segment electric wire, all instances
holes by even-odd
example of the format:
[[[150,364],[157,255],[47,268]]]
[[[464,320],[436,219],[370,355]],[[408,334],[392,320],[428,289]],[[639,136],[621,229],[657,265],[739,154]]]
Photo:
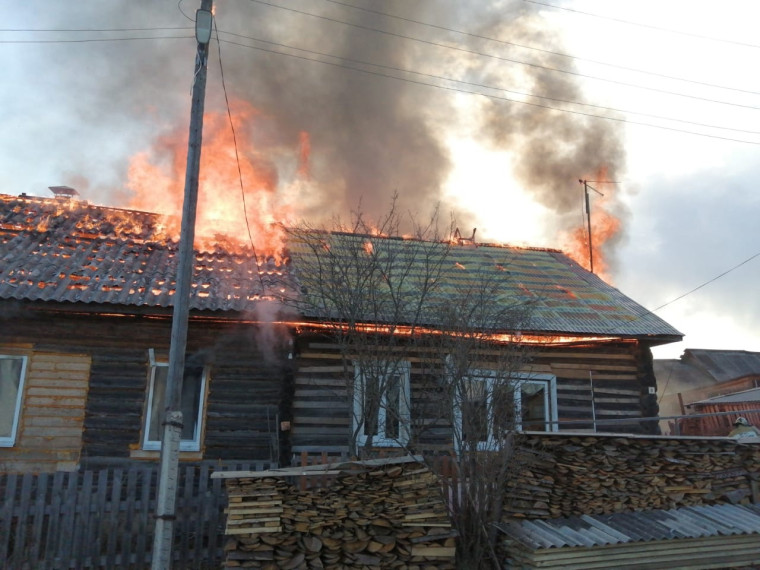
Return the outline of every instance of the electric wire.
[[[63,32],[67,33],[80,32],[91,32],[95,33],[112,32],[143,31],[157,31],[180,30],[192,30],[194,27],[186,26],[167,26],[163,27],[149,27],[127,28],[0,28],[0,32],[18,32],[33,33],[42,32],[46,33],[53,32]]]
[[[421,72],[410,69],[353,59],[276,42],[236,33],[221,31],[222,34],[246,39],[275,46],[299,51],[322,57],[327,57],[347,62],[364,65],[446,81],[458,83],[464,85],[494,90],[521,96],[531,97],[548,101],[582,106],[619,113],[623,113],[695,126],[749,134],[760,134],[760,131],[734,128],[688,120],[600,105],[518,91],[503,87],[462,80],[444,76]]]
[[[626,322],[631,322],[642,319],[650,315],[657,316],[654,311],[658,311],[690,295],[715,282],[743,266],[756,258],[760,257],[760,252],[757,252],[744,260],[719,274],[688,291],[653,309],[647,309],[643,307],[644,312],[633,316],[634,318]],[[613,327],[598,334],[610,334],[616,329]]]
[[[177,5],[177,10],[187,19],[193,22],[193,25],[195,25],[195,19],[185,13],[182,9],[182,4],[184,0],[178,0]]]
[[[441,43],[380,29],[341,20],[271,3],[264,0],[247,0],[250,2],[310,17],[364,30],[451,50],[496,60],[569,75],[589,79],[601,81],[617,85],[711,103],[716,104],[756,110],[760,110],[760,107],[725,101],[662,89],[635,84],[582,73],[519,60]]]
[[[252,252],[254,265],[254,270],[258,276],[262,291],[262,295],[266,293],[266,289],[261,272],[259,269],[258,258],[248,218],[244,186],[236,133],[232,116],[228,95],[224,73],[221,50],[221,43],[219,39],[219,34],[216,22],[216,18],[213,18],[218,50],[218,56],[220,68],[220,74],[225,103],[232,136],[234,150],[243,207],[243,214],[250,243]]]
[[[661,27],[649,24],[622,19],[583,11],[572,8],[554,5],[536,0],[524,0],[525,2],[565,11],[607,20],[650,29],[675,34],[692,37],[700,39],[752,48],[760,48],[760,45],[719,38],[688,32]]]
[[[155,40],[178,39],[193,39],[195,35],[188,35],[184,36],[165,36],[143,37],[109,38],[66,39],[50,40],[0,40],[0,44],[50,44],[73,43],[113,42],[130,41]]]
[[[475,87],[497,90],[515,95],[531,97],[556,102],[583,106],[607,111],[630,114],[648,118],[668,121],[695,126],[747,134],[760,134],[760,131],[741,129],[681,119],[660,115],[581,102],[565,99],[533,94],[475,82],[471,82],[438,75],[420,72],[413,70],[347,58],[244,35],[221,30],[222,34],[243,38],[280,47],[297,50],[325,57],[330,57],[364,65],[369,65],[380,68],[423,76],[431,78],[454,82]],[[0,40],[0,43],[74,43],[124,41],[144,39],[185,39],[193,36],[163,36],[144,38],[101,38],[42,40]],[[176,27],[172,28],[159,27],[150,28],[66,29],[38,29],[34,31],[107,32],[123,31],[178,30],[188,30],[193,29],[188,27]],[[30,31],[18,29],[13,31]]]
[[[760,252],[758,252],[736,265],[689,291],[657,307],[649,312],[657,311],[695,292],[727,275],[758,257],[760,257]]]
[[[756,95],[760,95],[760,92],[705,82],[621,65],[577,56],[561,52],[521,44],[492,37],[434,24],[381,11],[355,5],[337,0],[322,0],[330,3],[402,21],[475,38],[542,53],[591,63],[666,79],[674,80],[709,87]]]
[[[362,73],[406,82],[423,86],[432,87],[449,91],[482,96],[490,99],[530,106],[602,120],[607,120],[627,124],[637,125],[708,138],[753,145],[760,145],[760,142],[694,131],[639,121],[634,121],[619,117],[611,117],[569,109],[564,109],[542,104],[474,91],[405,78],[379,72],[303,56],[269,49],[257,46],[253,46],[230,40],[219,39],[219,41],[237,46],[264,52],[322,64],[334,67],[346,69]]]

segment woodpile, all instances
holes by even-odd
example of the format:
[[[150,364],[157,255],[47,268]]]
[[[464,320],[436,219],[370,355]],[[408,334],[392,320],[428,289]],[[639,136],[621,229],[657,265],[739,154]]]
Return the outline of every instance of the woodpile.
[[[452,530],[437,477],[420,463],[409,458],[391,460],[378,460],[258,472],[217,473],[213,476],[225,478],[228,497],[225,568],[237,567],[290,570],[301,569],[344,569],[348,568],[422,570],[454,568],[455,534]],[[303,476],[314,478],[331,478],[322,486],[300,490],[297,479]]]
[[[586,514],[607,514],[617,512],[727,503],[746,504],[757,498],[757,487],[760,476],[760,445],[744,445],[722,438],[687,438],[602,436],[593,435],[530,435],[523,438],[524,469],[508,482],[508,500],[503,519],[518,518],[543,519]]]

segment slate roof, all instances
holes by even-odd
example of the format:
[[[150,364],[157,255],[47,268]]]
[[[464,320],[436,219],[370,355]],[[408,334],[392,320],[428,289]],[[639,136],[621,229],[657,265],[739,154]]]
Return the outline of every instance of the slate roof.
[[[760,375],[760,353],[741,350],[686,349],[681,359],[699,368],[712,377],[718,383],[753,375]]]
[[[129,306],[170,307],[175,287],[173,277],[176,272],[178,244],[163,237],[162,218],[156,214],[90,205],[81,201],[0,195],[0,299],[116,304]],[[270,261],[256,271],[253,257],[217,251],[196,253],[191,308],[202,310],[240,311],[250,309],[258,299],[281,288],[280,268]]]
[[[489,244],[448,245],[397,238],[382,238],[352,234],[331,234],[328,246],[337,251],[336,258],[352,256],[352,252],[371,244],[374,249],[382,248],[402,272],[409,259],[417,259],[407,279],[414,287],[424,280],[425,266],[418,260],[433,259],[446,247],[446,261],[440,284],[431,303],[433,307],[446,303],[457,292],[482,283],[500,283],[488,298],[504,303],[529,301],[532,306],[529,323],[522,332],[548,332],[558,335],[582,334],[587,335],[635,337],[666,337],[665,341],[680,340],[682,334],[664,321],[556,249],[522,248]],[[316,266],[310,244],[292,240],[289,247],[295,269]],[[422,324],[431,323],[436,318],[434,314],[422,318]],[[418,248],[427,248],[430,254],[420,253]]]
[[[585,515],[553,519],[503,523],[496,526],[510,538],[530,549],[539,549],[573,547],[591,547],[651,541],[702,538],[720,536],[760,534],[760,506],[756,505],[724,505],[686,507],[668,510],[655,510],[599,515]]]
[[[170,307],[174,290],[173,276],[177,260],[177,243],[163,236],[162,217],[151,213],[96,206],[74,200],[0,195],[0,299],[114,304],[125,306]],[[645,337],[657,343],[681,340],[680,332],[557,250],[469,244],[447,247],[446,269],[437,295],[445,303],[447,294],[483,276],[502,281],[496,298],[511,302],[517,299],[530,300],[534,307],[529,331],[565,335]],[[191,309],[220,311],[252,311],[263,297],[279,296],[298,289],[299,265],[308,255],[308,248],[292,238],[287,247],[292,259],[287,266],[279,266],[271,259],[257,266],[253,256],[221,250],[197,253]],[[372,237],[375,243],[404,251],[411,240]],[[362,248],[368,236],[333,234],[339,239],[352,241]],[[441,248],[441,243],[415,242],[419,248]]]

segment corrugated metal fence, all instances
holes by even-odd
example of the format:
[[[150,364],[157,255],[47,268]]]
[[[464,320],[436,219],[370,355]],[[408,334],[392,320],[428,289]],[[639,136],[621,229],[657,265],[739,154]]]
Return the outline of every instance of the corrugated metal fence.
[[[158,469],[156,464],[37,474],[0,474],[0,564],[9,570],[89,568],[146,568],[150,566],[154,523],[155,497]],[[248,463],[219,466],[209,463],[181,466],[175,532],[174,560],[177,567],[203,569],[220,567],[222,559],[225,497],[221,480],[211,480],[210,475],[215,469],[260,470],[276,467],[268,462]]]

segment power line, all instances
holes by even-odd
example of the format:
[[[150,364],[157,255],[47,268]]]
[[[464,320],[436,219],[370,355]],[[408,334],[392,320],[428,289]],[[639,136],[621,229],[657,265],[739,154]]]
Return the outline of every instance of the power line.
[[[251,2],[339,24],[416,42],[478,56],[554,72],[601,81],[623,86],[706,102],[711,103],[755,110],[760,110],[760,107],[729,102],[651,87],[648,87],[568,70],[561,69],[543,65],[495,55],[414,37],[337,19],[275,4],[262,0],[247,0]]]
[[[231,36],[238,37],[275,46],[304,52],[314,55],[331,58],[362,65],[366,65],[388,70],[412,74],[425,77],[458,83],[464,85],[488,89],[560,103],[564,103],[583,106],[613,112],[624,113],[696,126],[750,134],[760,134],[760,131],[727,127],[659,115],[628,110],[565,99],[533,94],[509,89],[502,87],[473,82],[417,71],[410,69],[353,59],[289,45],[235,33],[222,31],[221,33]]]
[[[659,310],[689,295],[714,282],[756,258],[760,256],[760,251],[736,265],[689,291],[667,302],[649,312],[651,312]]]
[[[687,36],[717,42],[724,43],[753,48],[760,48],[760,45],[719,38],[666,28],[644,23],[611,17],[561,6],[554,5],[536,0],[524,0],[525,2],[584,15],[607,20],[614,21],[630,25],[637,26],[664,32]]]
[[[0,32],[25,32],[29,33],[70,32],[115,32],[138,31],[155,31],[178,30],[193,30],[193,27],[185,26],[174,26],[172,27],[150,27],[128,28],[0,28]]]
[[[635,316],[633,320],[639,320],[650,315],[656,316],[654,311],[658,311],[688,296],[727,275],[760,256],[760,252],[758,252],[716,276],[704,282],[698,286],[683,294],[655,308],[650,310],[643,307],[644,312]],[[614,331],[614,327],[600,333],[601,334],[606,334]]]
[[[577,56],[561,52],[521,44],[492,37],[434,24],[364,7],[358,6],[337,0],[322,0],[330,3],[354,9],[440,30],[459,34],[469,37],[485,40],[519,48],[591,63],[637,73],[709,87],[756,95],[760,95],[760,92],[721,85],[645,70]]]
[[[266,291],[262,276],[258,266],[258,258],[251,231],[247,213],[247,208],[241,167],[236,133],[230,107],[223,67],[221,51],[221,43],[218,30],[216,23],[216,18],[214,18],[214,29],[216,33],[221,82],[223,90],[228,119],[230,125],[237,168],[241,195],[243,207],[243,214],[250,243],[252,250],[253,260],[255,265],[254,270],[258,276],[260,284],[262,288],[263,295]]]
[[[154,40],[181,39],[193,39],[195,35],[187,35],[183,36],[165,36],[143,37],[104,38],[70,39],[46,40],[0,40],[0,44],[50,44],[73,43],[113,42],[131,41]]]
[[[531,106],[564,113],[568,113],[598,119],[643,126],[720,140],[755,145],[759,146],[760,142],[704,133],[638,121],[633,121],[624,118],[603,116],[570,109],[563,109],[547,105],[520,100],[447,86],[406,78],[379,72],[303,56],[227,40],[219,40],[229,44],[269,53],[354,71],[367,74],[434,88],[467,94],[478,95],[495,100]]]

